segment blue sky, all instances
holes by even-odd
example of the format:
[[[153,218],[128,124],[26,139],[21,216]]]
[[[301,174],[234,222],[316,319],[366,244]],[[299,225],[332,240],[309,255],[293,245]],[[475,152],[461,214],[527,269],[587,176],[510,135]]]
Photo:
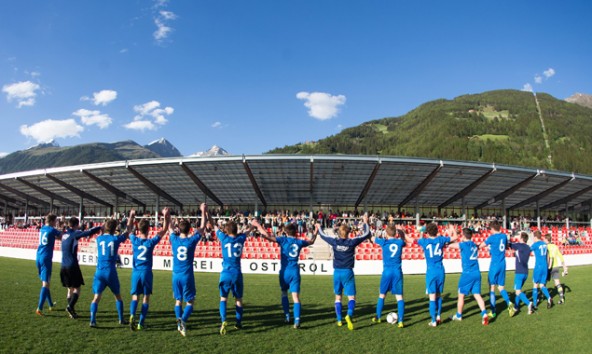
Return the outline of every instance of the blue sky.
[[[10,153],[53,138],[62,146],[93,142],[112,142],[131,139],[143,145],[164,136],[186,156],[216,144],[235,154],[259,154],[280,146],[322,138],[369,120],[401,115],[429,100],[497,89],[529,89],[564,99],[576,92],[592,94],[592,1],[401,1],[263,0],[79,1],[20,0],[0,2],[0,117],[4,132],[0,144],[0,153]]]

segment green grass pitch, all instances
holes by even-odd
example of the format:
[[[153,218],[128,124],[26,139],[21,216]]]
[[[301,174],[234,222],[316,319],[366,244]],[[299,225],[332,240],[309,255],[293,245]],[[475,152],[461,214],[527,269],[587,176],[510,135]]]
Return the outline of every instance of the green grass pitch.
[[[226,336],[219,336],[217,274],[195,273],[197,294],[194,312],[189,321],[187,338],[182,338],[176,330],[171,287],[171,272],[154,271],[154,290],[145,331],[133,332],[126,326],[118,326],[113,295],[107,290],[100,304],[97,320],[99,329],[89,328],[89,308],[94,267],[82,267],[86,283],[77,306],[80,320],[69,319],[64,310],[66,293],[59,281],[59,265],[54,263],[52,294],[58,310],[41,317],[34,315],[40,288],[34,261],[0,258],[0,330],[2,334],[0,352],[42,352],[46,353],[89,352],[129,353],[136,352],[181,352],[314,353],[443,352],[451,353],[480,352],[556,352],[565,353],[588,352],[592,346],[590,301],[592,297],[591,266],[572,267],[568,276],[561,280],[572,290],[566,294],[567,303],[547,310],[543,303],[538,313],[528,316],[525,309],[513,318],[509,318],[502,299],[498,296],[499,316],[486,327],[481,325],[476,302],[472,299],[467,302],[463,322],[446,321],[436,329],[428,327],[428,303],[424,291],[424,276],[405,275],[406,328],[400,329],[386,323],[371,325],[376,303],[379,276],[357,276],[357,301],[355,331],[335,325],[331,276],[303,276],[301,293],[302,309],[302,327],[299,331],[283,323],[277,275],[245,275],[245,311],[242,330],[234,330],[231,325]],[[443,319],[455,314],[458,274],[448,274],[445,285]],[[130,269],[121,269],[119,273],[125,307],[125,319],[129,317],[129,295]],[[389,294],[383,315],[396,309],[395,298]],[[507,272],[507,285],[513,284],[513,272]],[[234,317],[234,306],[229,306],[229,319]],[[487,276],[483,273],[484,285]]]

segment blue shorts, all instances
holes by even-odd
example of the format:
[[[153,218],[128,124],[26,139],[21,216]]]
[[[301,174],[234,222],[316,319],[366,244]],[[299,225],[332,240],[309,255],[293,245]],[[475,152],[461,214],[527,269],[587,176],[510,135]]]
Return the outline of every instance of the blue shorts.
[[[299,293],[300,291],[301,278],[300,273],[300,268],[289,268],[287,269],[281,269],[279,275],[280,288],[282,292],[289,290],[292,293]]]
[[[49,282],[51,277],[52,271],[52,260],[50,259],[49,261],[39,260],[36,261],[36,263],[40,280],[44,282]]]
[[[194,274],[191,268],[190,271],[186,273],[173,273],[172,281],[173,293],[175,300],[181,301],[192,302],[195,298],[196,292]]]
[[[504,264],[500,266],[490,267],[488,274],[488,281],[490,286],[494,285],[499,286],[505,286],[505,276],[506,270],[505,263],[502,263]]]
[[[536,268],[536,266],[533,272],[533,282],[536,284],[546,284],[547,282],[547,276],[548,272],[546,268]]]
[[[113,294],[116,295],[120,295],[120,285],[116,269],[115,268],[111,269],[97,269],[94,276],[93,285],[93,294],[102,294],[106,287],[109,287]]]
[[[443,268],[436,272],[433,271],[426,273],[426,294],[440,294],[443,292],[445,280],[445,273]]]
[[[131,288],[130,295],[151,295],[153,287],[153,274],[151,270],[133,270],[132,273]]]
[[[516,275],[515,273],[514,284],[514,290],[522,290],[522,288],[528,277],[528,274],[524,274],[518,273]]]
[[[356,290],[354,274],[353,269],[334,269],[334,274],[333,278],[334,290],[335,295],[342,295],[343,292],[347,296],[356,296]]]
[[[477,271],[473,271],[475,272],[462,273],[459,280],[458,289],[458,293],[464,295],[477,294],[481,294],[481,273]]]
[[[397,268],[390,267],[388,268],[384,268],[381,278],[379,292],[381,294],[385,294],[390,291],[394,295],[403,295],[403,275],[400,267],[395,267]]]
[[[227,298],[231,290],[235,299],[241,299],[243,296],[243,291],[244,287],[243,280],[243,276],[241,271],[232,269],[233,270],[223,270],[220,274],[219,289],[220,293],[220,297]]]

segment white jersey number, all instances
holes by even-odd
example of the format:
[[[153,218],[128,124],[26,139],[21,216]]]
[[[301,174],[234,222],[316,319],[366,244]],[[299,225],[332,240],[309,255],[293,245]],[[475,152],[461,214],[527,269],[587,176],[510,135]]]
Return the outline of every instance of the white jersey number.
[[[242,253],[242,244],[237,243],[233,245],[229,243],[225,245],[225,247],[227,250],[227,256],[230,257],[234,256],[235,257],[240,258]],[[232,248],[236,248],[235,252],[232,252]]]
[[[290,248],[291,248],[291,250],[288,255],[293,258],[298,256],[298,253],[299,249],[298,245],[294,244],[292,244]]]
[[[146,246],[142,245],[137,248],[141,251],[140,253],[137,257],[137,259],[142,261],[146,261],[146,259],[145,255],[148,250],[148,248]]]
[[[114,256],[114,242],[112,241],[108,243],[107,246],[109,249],[109,256],[112,257]],[[105,241],[101,241],[99,245],[101,246],[102,254],[103,256],[107,256],[105,245]]]
[[[393,258],[397,253],[399,248],[397,244],[392,244],[389,246],[389,250],[391,253],[390,257]]]
[[[440,248],[440,244],[428,244],[426,247],[426,249],[428,249],[430,254],[430,258],[432,258],[435,256],[441,256],[442,254],[442,249]],[[433,246],[433,250],[432,248]]]
[[[187,260],[187,255],[188,251],[187,247],[183,246],[179,246],[177,249],[177,258],[179,261],[183,261]]]

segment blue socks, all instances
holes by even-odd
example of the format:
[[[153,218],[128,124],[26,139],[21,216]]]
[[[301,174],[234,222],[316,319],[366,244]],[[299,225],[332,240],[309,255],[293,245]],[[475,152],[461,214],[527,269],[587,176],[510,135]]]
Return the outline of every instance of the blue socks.
[[[147,316],[149,305],[148,303],[143,303],[141,309],[141,314],[139,320],[139,324],[142,325],[143,325],[144,321]]]
[[[442,306],[443,300],[441,296],[438,296],[437,300],[436,298],[437,306],[437,316],[441,316],[442,308]]]
[[[45,287],[41,287],[39,299],[38,305],[38,309],[41,310],[43,309],[43,306],[47,298],[48,290],[49,289]]]
[[[507,305],[509,306],[510,302],[510,300],[507,292],[504,288],[504,290],[501,290],[500,293]]]
[[[432,322],[436,322],[436,316],[437,308],[436,301],[431,301],[430,299],[429,304],[429,310],[432,321]]]
[[[348,307],[347,314],[348,316],[353,317],[355,308],[356,302],[355,300],[349,300],[348,303]]]
[[[549,294],[548,290],[544,285],[541,290],[548,300],[551,299],[550,292]]]
[[[243,307],[241,306],[236,305],[235,310],[236,308],[236,319],[237,323],[241,324],[243,313]]]
[[[294,303],[293,307],[294,317],[294,323],[300,323],[301,305],[301,303],[297,302],[299,303]]]
[[[96,314],[98,310],[98,304],[94,302],[92,302],[90,306],[90,321],[91,323],[95,323],[96,321]]]
[[[533,297],[534,306],[536,307],[538,303],[538,289],[536,286],[534,289],[533,287],[532,299]]]
[[[221,321],[222,322],[226,321],[227,313],[227,302],[225,301],[220,301],[219,308],[220,315]]]
[[[342,303],[340,302],[335,302],[335,309],[337,321],[342,321]]]
[[[380,298],[379,296],[377,303],[376,310],[376,318],[378,318],[379,319],[383,310],[384,304],[384,298]]]
[[[116,300],[116,310],[117,308],[119,322],[123,322],[123,307],[124,309],[123,301],[121,300]]]
[[[176,318],[178,319],[182,317],[182,309],[180,305],[176,305],[174,310],[175,312]]]
[[[51,293],[49,288],[45,288],[47,289],[47,293],[46,297],[47,301],[49,307],[53,307],[54,305],[53,301],[51,297]]]
[[[519,295],[519,299],[523,301],[521,302],[524,302],[527,306],[530,305],[531,302],[528,299],[524,292],[523,292]]]
[[[405,310],[404,309],[405,305],[404,300],[401,300],[397,302],[398,308],[398,322],[403,322],[404,320],[404,314]]]
[[[187,304],[185,307],[182,317],[181,317],[183,322],[187,322],[189,317],[193,311],[193,305],[191,305]]]
[[[496,304],[495,291],[490,291],[489,296],[490,294],[490,304],[491,310],[494,314],[496,311]]]
[[[130,303],[130,315],[135,317],[137,308],[138,301],[136,300],[132,300]]]
[[[289,301],[287,296],[282,295],[281,301],[284,314],[287,316],[289,316]]]

